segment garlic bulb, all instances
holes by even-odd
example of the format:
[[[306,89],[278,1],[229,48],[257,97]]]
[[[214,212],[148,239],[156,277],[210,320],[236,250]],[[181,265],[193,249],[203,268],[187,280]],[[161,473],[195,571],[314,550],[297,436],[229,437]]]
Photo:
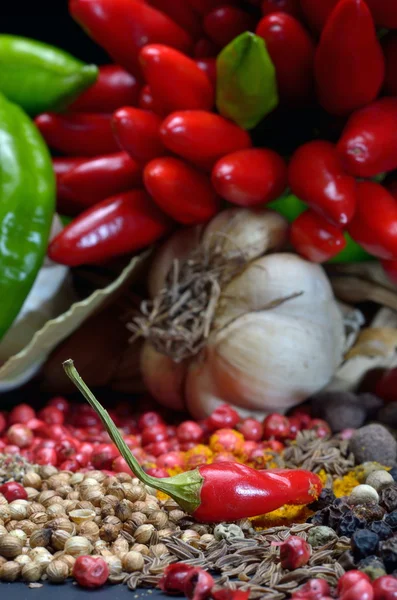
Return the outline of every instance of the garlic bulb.
[[[205,418],[220,404],[225,402],[235,406],[242,415],[263,413],[273,411],[284,412],[321,389],[328,383],[342,359],[344,344],[343,318],[322,268],[293,254],[277,252],[286,241],[287,225],[281,216],[268,210],[229,209],[216,216],[205,228],[184,229],[170,238],[159,251],[154,260],[149,276],[149,287],[152,299],[144,308],[144,316],[137,318],[133,330],[138,330],[147,338],[141,354],[141,369],[147,389],[161,403],[175,410],[186,409],[196,418]],[[189,355],[189,339],[178,358],[178,343],[183,345],[187,327],[197,328],[200,318],[204,323],[201,342],[196,344]],[[156,321],[158,312],[164,314],[164,306],[159,301],[166,294],[170,303],[168,320]],[[212,284],[207,304],[199,314],[195,293],[202,299]],[[196,268],[201,256],[203,263],[202,273]],[[219,258],[216,262],[206,259],[214,256]],[[184,304],[186,311],[183,315],[179,308]],[[200,285],[200,276],[204,277],[205,285]]]

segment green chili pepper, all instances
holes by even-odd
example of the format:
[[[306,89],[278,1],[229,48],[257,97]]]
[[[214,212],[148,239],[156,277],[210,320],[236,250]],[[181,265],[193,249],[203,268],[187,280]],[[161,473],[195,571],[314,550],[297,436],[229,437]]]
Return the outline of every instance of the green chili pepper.
[[[14,320],[31,288],[45,256],[55,204],[55,181],[50,154],[45,143],[36,127],[19,106],[11,103],[0,93],[0,340]]]
[[[10,100],[21,106],[29,115],[34,116],[42,112],[62,110],[86,89],[96,81],[98,74],[98,68],[94,65],[88,65],[76,59],[68,53],[49,45],[31,39],[9,35],[0,35],[0,91]]]
[[[290,224],[302,213],[307,209],[307,205],[296,196],[292,194],[287,190],[285,194],[276,200],[267,205],[268,208],[274,210],[283,216]],[[361,262],[374,260],[374,257],[370,255],[345,232],[344,236],[346,240],[346,245],[343,250],[327,262],[330,263],[340,263]]]
[[[262,38],[250,32],[245,32],[237,37],[221,51],[217,58],[217,79],[216,100],[217,108],[221,115],[232,120],[244,129],[250,129],[254,127],[269,113],[277,107],[278,99],[275,69]]]

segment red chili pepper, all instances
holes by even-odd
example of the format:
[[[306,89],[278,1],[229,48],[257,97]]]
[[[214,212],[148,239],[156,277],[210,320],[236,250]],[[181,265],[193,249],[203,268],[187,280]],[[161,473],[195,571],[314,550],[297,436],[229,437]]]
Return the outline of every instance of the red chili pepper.
[[[222,6],[226,4],[229,6],[235,6],[239,4],[239,0],[187,0],[189,5],[198,13],[203,16],[215,8]]]
[[[309,35],[299,21],[286,13],[279,12],[263,17],[256,27],[256,34],[265,40],[267,49],[276,70],[277,85],[280,98],[283,102],[297,104],[309,99],[314,89],[314,62],[315,46]]]
[[[171,157],[156,158],[148,163],[144,170],[144,183],[147,190],[159,207],[176,221],[185,225],[204,223],[208,221],[218,212],[220,205],[220,200],[212,186],[208,176],[179,159]]]
[[[220,50],[219,46],[218,46],[213,42],[207,38],[200,38],[195,45],[193,54],[195,58],[213,58],[217,56]]]
[[[211,110],[214,104],[214,90],[208,78],[197,65],[194,61],[177,50],[160,44],[153,44],[144,46],[140,53],[140,62],[145,79],[149,85],[154,98],[155,102],[161,106],[165,114],[175,111],[188,109]]]
[[[261,7],[262,14],[265,16],[273,13],[277,13],[281,12],[289,14],[295,17],[299,17],[301,12],[299,4],[299,0],[263,0]]]
[[[347,173],[358,177],[369,178],[383,172],[387,172],[397,168],[397,98],[382,98],[355,113],[350,117],[339,141],[337,147]]]
[[[300,0],[300,5],[302,12],[303,10],[305,20],[315,32],[321,32],[327,20],[333,9],[339,0],[321,0],[321,3],[317,0]]]
[[[227,154],[251,146],[251,140],[248,133],[230,121],[216,114],[203,111],[180,111],[172,114],[163,121],[160,130],[161,140],[168,149],[199,166],[210,169],[218,159]]]
[[[139,108],[144,110],[148,110],[153,112],[157,115],[164,116],[163,111],[162,113],[162,108],[159,104],[155,102],[151,89],[149,85],[145,85],[142,89],[140,95],[138,103]]]
[[[344,173],[340,158],[334,145],[325,141],[314,141],[303,145],[295,152],[289,164],[288,173],[289,184],[293,193],[317,212],[337,226],[346,226],[352,218],[356,207],[356,182],[354,178]]]
[[[76,100],[67,109],[73,112],[93,112],[108,113],[112,112],[121,106],[137,106],[141,86],[137,79],[120,66],[111,64],[99,67],[99,75],[96,83],[87,90]]]
[[[287,182],[287,170],[284,160],[274,151],[261,148],[252,148],[254,149],[241,150],[225,156],[216,163],[212,171],[212,183],[218,194],[233,204],[248,207],[264,204],[278,198],[286,188]]]
[[[202,58],[194,59],[197,65],[207,76],[212,84],[214,89],[216,89],[217,73],[216,62],[216,58]]]
[[[348,228],[348,231],[352,238],[368,252],[373,255],[383,259],[397,259],[397,202],[389,192],[378,183],[370,182],[360,182],[357,186],[357,208],[356,213]]]
[[[148,0],[148,4],[167,15],[184,30],[190,35],[193,40],[197,40],[202,34],[202,29],[199,17],[186,0]]]
[[[83,156],[96,156],[102,154],[107,154],[120,151],[118,145],[111,128],[111,116],[106,114],[84,113],[60,114],[44,113],[35,118],[36,124],[48,145],[53,149],[68,155]]]
[[[113,114],[112,124],[115,136],[121,147],[135,160],[145,162],[164,154],[165,150],[160,135],[160,128],[162,121],[159,116],[152,112],[140,109],[126,107],[120,109]]]
[[[97,43],[105,49],[117,64],[119,64],[135,75],[140,73],[138,55],[141,48],[148,43],[162,43],[188,53],[192,46],[192,41],[188,33],[162,12],[157,10],[138,0],[69,0],[69,10],[71,15]]]
[[[58,186],[58,208],[62,214],[73,214],[93,205],[102,200],[119,193],[127,191],[140,185],[142,180],[142,170],[137,163],[124,151],[119,153],[97,157],[86,161],[61,176]]]
[[[87,157],[56,157],[52,159],[54,172],[57,180],[58,185],[59,181],[64,174],[70,171],[84,162],[87,161]]]
[[[393,96],[397,95],[397,32],[391,32],[382,39],[382,46],[385,58],[386,72],[384,86],[385,93]]]
[[[137,251],[150,245],[164,235],[170,229],[170,223],[154,204],[148,194],[142,190],[135,190],[111,197],[84,212],[61,231],[52,241],[49,246],[48,253],[49,257],[56,262],[72,266],[99,262],[120,255]]]
[[[321,105],[331,114],[345,115],[375,100],[383,83],[385,70],[384,60],[382,50],[376,34],[375,26],[370,12],[364,0],[340,0],[331,13],[324,28],[315,56],[315,73],[318,97]]]
[[[302,213],[291,225],[290,240],[297,252],[312,262],[320,263],[328,260],[340,252],[346,246],[346,241],[341,230],[313,211],[309,209]]]
[[[225,5],[214,9],[205,16],[203,24],[205,32],[214,43],[222,47],[226,45],[243,32],[248,31],[254,31],[256,21],[250,14],[238,8],[229,5]]]

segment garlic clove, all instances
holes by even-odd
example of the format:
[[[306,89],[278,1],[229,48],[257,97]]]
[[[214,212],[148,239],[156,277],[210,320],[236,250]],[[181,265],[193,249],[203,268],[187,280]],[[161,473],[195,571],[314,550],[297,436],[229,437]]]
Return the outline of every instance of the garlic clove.
[[[177,363],[167,356],[156,351],[148,340],[144,345],[141,352],[141,373],[148,390],[152,396],[160,401],[165,406],[173,410],[184,410],[185,406],[184,399],[184,384],[186,376],[186,362]]]
[[[220,405],[229,402],[228,398],[224,398],[219,395],[211,376],[206,348],[190,363],[186,380],[185,391],[186,407],[190,414],[196,419],[202,419],[207,417]]]
[[[202,238],[202,245],[209,249],[221,252],[226,257],[242,256],[247,261],[253,260],[266,252],[282,247],[287,239],[288,225],[286,220],[281,215],[266,208],[252,209],[231,208],[221,212],[207,225]]]

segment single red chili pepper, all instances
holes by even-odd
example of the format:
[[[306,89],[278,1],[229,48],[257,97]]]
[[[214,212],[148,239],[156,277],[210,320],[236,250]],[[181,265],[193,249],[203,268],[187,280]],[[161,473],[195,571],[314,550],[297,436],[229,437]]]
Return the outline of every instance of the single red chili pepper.
[[[144,472],[133,455],[107,412],[100,404],[81,378],[75,368],[72,359],[62,363],[66,373],[99,416],[109,435],[133,472],[142,482],[166,493],[176,500],[181,507],[199,520],[205,522],[232,521],[273,511],[287,503],[308,504],[317,498],[322,488],[322,483],[318,476],[308,471],[295,469],[290,471],[284,470],[280,473],[269,470],[261,472],[239,463],[217,463],[201,465],[194,470],[163,479],[152,478]]]
[[[116,194],[127,191],[140,185],[142,181],[142,169],[125,151],[114,154],[96,157],[81,163],[73,169],[61,175],[58,187],[58,208],[62,214],[72,215],[105,199]]]
[[[140,109],[151,111],[155,113],[156,115],[165,116],[162,111],[162,107],[157,103],[155,101],[151,89],[149,85],[145,85],[142,89],[139,98],[138,105]]]
[[[191,111],[177,111],[164,120],[160,129],[160,136],[163,143],[168,149],[199,166],[210,169],[218,159],[227,154],[251,146],[251,140],[247,132],[230,121],[216,114],[203,111]]]
[[[186,575],[184,583],[184,595],[190,600],[204,600],[210,596],[215,582],[212,576],[205,570],[199,567],[196,567]]]
[[[204,223],[208,221],[218,212],[220,205],[220,200],[212,186],[208,176],[179,159],[171,157],[161,157],[153,160],[146,165],[144,171],[144,183],[147,190],[159,207],[176,221],[185,225]]]
[[[58,184],[62,176],[66,173],[70,171],[84,162],[87,161],[87,157],[56,157],[52,159],[54,172],[57,180],[57,184]]]
[[[177,50],[160,44],[148,44],[140,51],[140,62],[145,79],[149,85],[156,103],[161,106],[165,114],[175,111],[188,109],[211,110],[214,104],[214,90],[208,78],[197,65],[194,61]]]
[[[216,90],[217,72],[216,63],[216,59],[210,57],[208,58],[199,58],[195,59],[195,62],[200,69],[206,74],[214,88]]]
[[[315,46],[309,35],[299,21],[286,13],[280,12],[263,17],[257,25],[256,34],[264,39],[271,59],[276,69],[277,86],[281,101],[295,104],[307,101],[314,91],[314,64]]]
[[[193,9],[186,0],[148,0],[148,4],[167,15],[184,30],[190,35],[193,40],[197,40],[202,34],[202,29],[199,16]]]
[[[237,36],[246,31],[254,31],[256,21],[249,13],[236,7],[225,5],[214,9],[205,16],[203,24],[205,32],[212,41],[219,46],[223,47],[233,40]]]
[[[292,223],[290,233],[290,240],[297,252],[312,262],[320,263],[328,260],[340,252],[346,246],[346,241],[341,230],[318,214],[309,209],[299,215],[296,220]]]
[[[56,262],[72,266],[99,262],[120,255],[134,252],[150,245],[170,230],[170,222],[152,201],[149,195],[144,190],[135,190],[113,196],[101,202],[84,212],[62,230],[51,242],[48,249],[48,256]]]
[[[76,112],[91,112],[108,113],[112,112],[121,106],[136,106],[138,102],[141,85],[136,78],[121,67],[117,65],[110,64],[99,67],[99,75],[97,81],[71,104],[68,108],[69,111]]]
[[[397,202],[389,192],[384,187],[377,183],[371,182],[359,182],[357,185],[357,209],[353,218],[348,227],[348,231],[352,238],[368,252],[373,255],[383,259],[397,259]]]
[[[138,55],[141,48],[148,43],[162,43],[188,53],[193,45],[189,34],[165,14],[138,0],[69,0],[69,11],[71,15],[97,43],[105,49],[117,64],[121,65],[134,75],[140,75]]]
[[[303,145],[292,155],[288,170],[288,176],[289,184],[293,193],[317,212],[337,226],[346,226],[352,218],[356,207],[356,182],[354,178],[348,175],[343,171],[342,162],[333,143],[322,141],[314,141]]]
[[[170,594],[176,594],[184,592],[185,581],[189,573],[193,571],[195,567],[186,564],[182,562],[178,562],[167,566],[164,570],[162,577],[157,586],[164,592]]]
[[[262,15],[265,16],[273,13],[277,13],[281,12],[289,14],[295,17],[299,17],[301,13],[299,2],[299,0],[263,0],[261,6]]]
[[[262,148],[253,148],[235,152],[222,157],[215,165],[212,171],[212,183],[219,195],[234,204],[247,207],[261,205],[276,199],[283,193],[287,184],[287,170],[284,160],[274,151]]]
[[[219,46],[218,46],[213,42],[207,38],[204,37],[199,39],[195,45],[193,54],[195,58],[213,58],[217,56],[220,50]]]
[[[135,108],[126,107],[120,109],[113,114],[112,123],[114,133],[116,138],[122,149],[126,151],[133,159],[145,162],[164,154],[165,150],[160,135],[161,118],[153,112]]]
[[[317,32],[321,32],[327,20],[333,9],[339,0],[323,0],[319,3],[318,0],[300,0],[300,7],[304,14],[304,19],[310,26],[313,31]]]
[[[392,96],[397,96],[397,34],[394,32],[389,32],[381,41],[385,59],[386,75],[385,73],[384,92]]]
[[[340,0],[331,13],[324,28],[315,56],[315,73],[319,103],[330,113],[338,115],[345,115],[375,100],[383,83],[385,71],[384,59],[381,47],[377,38],[375,26],[370,12],[364,0]]]
[[[111,128],[111,116],[106,114],[84,113],[58,114],[48,113],[44,113],[35,118],[35,122],[46,142],[53,149],[68,155],[83,156],[96,156],[102,154],[107,154],[119,151],[118,145]]]
[[[348,173],[357,177],[369,178],[383,172],[387,172],[397,168],[397,98],[382,98],[353,114],[348,121],[337,146],[338,150],[343,162],[344,167]]]

